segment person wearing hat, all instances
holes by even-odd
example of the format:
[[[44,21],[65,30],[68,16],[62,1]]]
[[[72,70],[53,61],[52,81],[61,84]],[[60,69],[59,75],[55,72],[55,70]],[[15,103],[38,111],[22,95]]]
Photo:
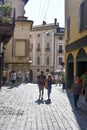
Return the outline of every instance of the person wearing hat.
[[[46,76],[44,75],[44,71],[41,71],[41,74],[37,76],[37,82],[39,89],[39,100],[43,100],[44,89]]]

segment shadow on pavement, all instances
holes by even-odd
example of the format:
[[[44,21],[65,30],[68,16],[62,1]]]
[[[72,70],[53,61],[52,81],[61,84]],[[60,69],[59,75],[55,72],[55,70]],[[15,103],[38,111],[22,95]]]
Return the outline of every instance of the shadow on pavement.
[[[71,91],[68,89],[66,89],[67,96],[71,105],[73,113],[74,113],[76,119],[81,130],[87,130],[87,103],[85,102],[85,98],[82,96],[80,96],[78,103],[78,109],[76,109],[74,108],[73,99],[73,94],[69,92]]]
[[[48,104],[48,105],[52,103],[51,100],[42,100],[38,99],[34,102],[38,104],[38,105],[43,104]]]

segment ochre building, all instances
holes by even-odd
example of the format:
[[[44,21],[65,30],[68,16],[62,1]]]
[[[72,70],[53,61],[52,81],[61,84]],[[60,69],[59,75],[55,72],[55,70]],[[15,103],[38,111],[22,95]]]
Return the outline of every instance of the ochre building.
[[[72,81],[73,83],[74,76],[79,76],[79,77],[87,71],[87,0],[65,0],[65,43],[66,57],[66,61],[65,59],[66,65],[66,84],[68,88],[71,87]]]

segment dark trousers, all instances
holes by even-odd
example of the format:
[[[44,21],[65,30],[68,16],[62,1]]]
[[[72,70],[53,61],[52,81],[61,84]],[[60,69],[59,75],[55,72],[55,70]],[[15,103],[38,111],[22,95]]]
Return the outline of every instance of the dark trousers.
[[[77,94],[72,95],[74,96],[74,106],[77,107],[78,99],[79,99],[79,95]]]
[[[51,90],[51,88],[48,88],[48,98],[50,98]]]

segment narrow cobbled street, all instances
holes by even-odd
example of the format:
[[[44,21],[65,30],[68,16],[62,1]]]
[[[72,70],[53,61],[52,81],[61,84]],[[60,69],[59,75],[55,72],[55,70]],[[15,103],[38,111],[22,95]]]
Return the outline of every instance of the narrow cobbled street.
[[[77,110],[75,110],[73,104],[73,95],[68,90],[64,92],[62,91],[61,86],[55,85],[52,86],[51,100],[51,104],[46,102],[47,98],[47,91],[45,88],[44,95],[44,100],[42,101],[38,101],[38,88],[37,84],[21,84],[20,86],[11,88],[12,87],[6,86],[7,87],[2,87],[2,89],[0,93],[0,130],[87,130],[87,104],[85,101],[83,96],[81,96],[79,102],[78,101],[79,109]]]

